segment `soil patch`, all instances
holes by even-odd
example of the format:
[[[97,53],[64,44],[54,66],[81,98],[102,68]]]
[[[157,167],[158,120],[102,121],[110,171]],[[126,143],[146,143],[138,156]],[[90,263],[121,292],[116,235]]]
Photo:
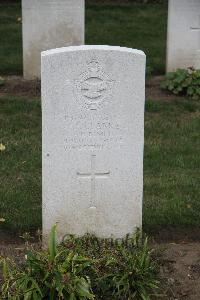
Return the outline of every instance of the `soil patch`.
[[[152,77],[146,81],[146,97],[147,99],[156,100],[162,100],[160,99],[167,101],[178,99],[181,99],[181,97],[173,94],[168,91],[161,89],[161,84],[164,80],[165,76],[161,75],[163,76],[156,76]]]
[[[40,97],[41,95],[41,82],[38,80],[24,80],[22,76],[4,76],[2,77],[6,80],[5,81],[4,85],[0,86],[0,96],[10,95],[15,96],[21,96]]]
[[[149,230],[147,233],[148,236],[153,237],[154,241],[155,241],[158,243],[172,243],[174,242],[182,244],[187,243],[196,242],[200,243],[200,228],[176,228],[170,227],[165,229],[163,228],[158,228],[153,230]]]
[[[190,243],[186,244],[173,243],[169,244],[162,244],[163,252],[161,260],[162,264],[160,270],[161,277],[165,282],[167,286],[167,299],[172,300],[199,300],[200,298],[200,243]]]

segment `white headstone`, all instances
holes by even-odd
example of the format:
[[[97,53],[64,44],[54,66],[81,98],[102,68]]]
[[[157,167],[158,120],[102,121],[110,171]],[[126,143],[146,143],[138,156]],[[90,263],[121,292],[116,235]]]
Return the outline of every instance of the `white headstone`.
[[[22,0],[23,30],[23,62],[24,78],[29,79],[40,78],[41,52],[42,51],[54,48],[75,45],[80,45],[84,44],[84,20],[85,0]]]
[[[200,49],[196,51],[195,56],[194,68],[196,69],[200,69]]]
[[[43,129],[43,227],[44,237],[48,234],[52,225],[58,222],[59,226],[58,234],[60,238],[67,233],[81,235],[88,233],[93,233],[100,237],[122,237],[134,231],[136,227],[142,227],[143,166],[145,78],[145,54],[141,51],[127,48],[104,46],[82,46],[78,47],[69,47],[42,52],[42,107]]]
[[[179,68],[183,68],[194,67],[195,61],[196,51],[200,49],[200,0],[169,0],[168,17],[168,31],[167,54],[167,72],[173,71]]]

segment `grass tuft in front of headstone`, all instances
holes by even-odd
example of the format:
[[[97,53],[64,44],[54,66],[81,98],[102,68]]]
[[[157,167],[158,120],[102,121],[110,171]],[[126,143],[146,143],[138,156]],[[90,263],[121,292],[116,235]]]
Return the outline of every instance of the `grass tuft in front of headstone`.
[[[0,296],[4,299],[21,299],[20,297],[28,299],[69,299],[73,300],[88,299],[141,299],[150,300],[159,286],[156,263],[153,257],[153,252],[148,245],[148,239],[142,235],[139,231],[132,235],[122,240],[106,239],[100,239],[94,236],[88,235],[81,237],[76,237],[71,235],[65,236],[61,244],[56,245],[56,226],[53,226],[50,233],[48,250],[34,250],[29,244],[27,248],[26,260],[21,265],[17,265],[6,258],[1,258],[0,262],[3,272],[3,282],[1,286]]]

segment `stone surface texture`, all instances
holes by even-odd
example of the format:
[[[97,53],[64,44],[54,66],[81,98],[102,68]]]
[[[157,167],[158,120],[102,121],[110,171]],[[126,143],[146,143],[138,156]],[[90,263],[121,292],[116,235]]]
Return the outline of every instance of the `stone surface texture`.
[[[142,225],[143,166],[144,124],[145,76],[145,56],[142,51],[126,48],[107,46],[82,46],[78,47],[68,47],[42,52],[42,79],[43,161],[43,227],[44,237],[48,236],[51,226],[58,221],[58,232],[60,240],[65,234],[73,234],[82,235],[86,233],[93,233],[100,237],[112,237],[121,238]]]
[[[196,69],[200,69],[200,50],[197,50],[195,54],[195,58],[194,67]]]
[[[59,47],[64,47],[74,45],[79,45],[84,44],[84,17],[85,4],[84,0],[22,0],[23,30],[23,61],[24,79],[31,79],[40,78],[40,65],[41,51]]]
[[[183,68],[194,67],[196,60],[197,50],[200,50],[200,0],[169,0],[168,13],[168,30],[167,53],[167,72],[176,70],[178,68]]]

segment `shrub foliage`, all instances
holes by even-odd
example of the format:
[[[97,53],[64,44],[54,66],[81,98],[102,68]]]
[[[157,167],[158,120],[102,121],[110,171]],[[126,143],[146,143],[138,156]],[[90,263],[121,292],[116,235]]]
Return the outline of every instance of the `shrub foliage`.
[[[173,93],[179,95],[183,95],[188,97],[194,100],[200,100],[200,70],[196,70],[192,68],[188,68],[190,69],[178,69],[177,71],[168,73],[165,80],[162,84],[161,87],[168,90]]]
[[[140,234],[137,233],[132,236],[127,236],[126,240],[99,239],[94,236],[87,235],[81,238],[77,238],[73,236],[67,236],[62,244],[56,246],[56,230],[53,226],[49,241],[49,246],[47,251],[43,250],[37,251],[32,249],[27,252],[26,259],[23,264],[18,265],[6,258],[1,258],[1,262],[3,277],[0,296],[1,299],[10,299],[19,300],[24,299],[28,300],[51,299],[83,300],[92,299],[106,300],[115,299],[122,299],[126,300],[136,299],[149,300],[154,293],[158,286],[156,270],[156,266],[152,258],[152,251],[148,248],[147,238],[142,239]]]

